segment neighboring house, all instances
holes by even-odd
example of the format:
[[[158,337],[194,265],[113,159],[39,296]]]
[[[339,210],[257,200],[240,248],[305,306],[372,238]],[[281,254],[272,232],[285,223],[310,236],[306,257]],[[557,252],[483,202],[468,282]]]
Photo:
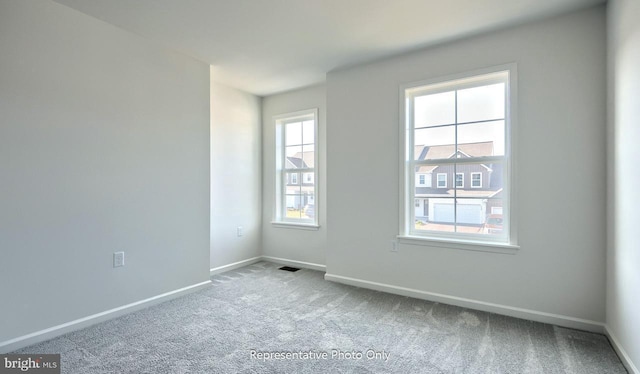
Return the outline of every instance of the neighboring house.
[[[286,179],[286,187],[287,191],[286,200],[286,209],[292,209],[299,210],[310,204],[315,204],[314,197],[314,192],[315,176],[313,172],[297,172],[291,169],[306,169],[314,167],[314,152],[298,152],[291,156],[287,156],[285,161],[287,170]]]
[[[487,214],[502,214],[502,164],[468,164],[460,163],[455,165],[450,164],[438,165],[425,165],[417,167],[415,175],[415,219],[423,222],[446,223],[453,223],[457,217],[457,224],[466,224],[475,225],[484,224]],[[472,157],[492,156],[494,152],[493,142],[480,142],[459,144],[456,150],[454,145],[424,146],[416,146],[414,150],[416,160],[445,159],[455,158],[462,159]],[[454,212],[454,199],[457,199],[457,211]]]

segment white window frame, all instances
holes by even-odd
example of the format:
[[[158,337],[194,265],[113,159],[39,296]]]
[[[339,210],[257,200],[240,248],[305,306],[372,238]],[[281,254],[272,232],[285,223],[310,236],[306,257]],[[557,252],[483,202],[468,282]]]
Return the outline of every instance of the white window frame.
[[[516,155],[512,150],[516,148],[517,96],[517,65],[513,63],[438,78],[404,84],[400,86],[399,92],[400,118],[399,124],[400,154],[400,165],[399,238],[401,243],[489,252],[513,254],[519,247],[517,243],[516,207],[517,191],[514,187]],[[496,237],[481,234],[461,233],[448,233],[433,231],[415,230],[414,218],[416,213],[413,201],[415,193],[415,161],[413,161],[413,123],[412,108],[413,96],[425,95],[425,88],[429,93],[444,92],[455,89],[470,87],[487,85],[492,83],[486,75],[507,72],[507,79],[502,78],[497,81],[507,83],[505,99],[505,157],[499,156],[485,157],[487,162],[494,161],[504,162],[503,166],[505,175],[502,192],[505,235]]]
[[[471,182],[470,187],[473,188],[482,188],[482,182],[483,178],[482,177],[482,173],[480,172],[472,172],[471,175]],[[474,175],[478,175],[480,176],[479,181],[480,181],[480,185],[476,186],[475,187],[473,183],[474,181]]]
[[[447,173],[437,173],[436,178],[436,187],[439,188],[447,188]],[[444,185],[441,186],[440,184],[440,180],[439,178],[440,176],[444,176]]]
[[[298,173],[293,172],[295,173],[290,173],[291,178],[290,183],[292,185],[298,185],[298,177],[297,179]]]
[[[464,173],[456,173],[455,176],[455,187],[458,188],[464,188]],[[457,176],[462,176],[461,183],[462,181],[462,185],[460,186],[458,186],[458,181]]]
[[[419,185],[423,186],[426,185],[426,175],[424,174],[420,174],[418,175],[419,181]]]
[[[319,133],[318,129],[319,125],[318,108],[313,108],[274,116],[273,119],[275,126],[275,147],[276,151],[275,160],[275,185],[276,183],[272,225],[279,227],[283,227],[300,228],[318,230],[319,226],[319,185],[318,181],[319,175],[319,149],[318,145],[319,137]],[[308,168],[286,169],[285,134],[285,127],[287,124],[311,120],[314,119],[314,141],[313,145],[314,153],[314,167]],[[304,183],[304,173],[313,173],[313,181],[314,193],[311,197],[315,206],[313,219],[290,218],[286,216],[286,173],[294,170],[302,176],[298,182]],[[302,183],[296,183],[297,186]]]

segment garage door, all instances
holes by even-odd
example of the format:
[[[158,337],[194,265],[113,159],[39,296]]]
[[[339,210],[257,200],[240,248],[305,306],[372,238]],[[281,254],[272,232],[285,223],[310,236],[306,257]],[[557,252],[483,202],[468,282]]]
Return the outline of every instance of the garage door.
[[[438,222],[443,222],[454,223],[454,211],[453,204],[434,204],[434,217],[433,221]]]
[[[457,222],[461,224],[483,224],[483,217],[481,205],[475,204],[457,204]],[[453,204],[434,204],[434,222],[453,223],[454,221],[454,211]]]
[[[458,223],[465,224],[483,224],[483,218],[481,205],[473,204],[458,204],[457,209],[457,219]]]

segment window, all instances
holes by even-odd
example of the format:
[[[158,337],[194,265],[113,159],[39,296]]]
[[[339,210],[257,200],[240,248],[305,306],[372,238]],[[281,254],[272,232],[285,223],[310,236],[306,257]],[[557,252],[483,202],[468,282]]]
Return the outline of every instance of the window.
[[[456,188],[463,188],[464,186],[464,174],[462,173],[456,173]]]
[[[281,223],[317,226],[317,211],[315,207],[317,199],[317,151],[316,147],[317,131],[317,109],[313,109],[274,117],[276,128],[276,197],[274,223]]]
[[[308,184],[312,184],[314,183],[313,179],[314,175],[314,173],[304,173],[303,182],[303,183]]]
[[[419,184],[421,185],[425,185],[425,177],[427,176],[423,175],[419,175]]]
[[[509,196],[511,159],[510,154],[511,114],[511,90],[510,86],[513,66],[496,70],[487,70],[482,74],[471,74],[453,79],[412,84],[402,87],[403,104],[401,129],[403,167],[402,176],[401,237],[418,238],[438,240],[461,240],[465,243],[481,243],[492,242],[510,245],[515,238],[511,233],[511,216]],[[436,189],[428,190],[416,187],[415,182],[418,171],[436,171]],[[418,211],[412,202],[419,198],[425,200],[424,211]],[[465,186],[465,174],[470,175],[470,182]],[[454,184],[448,189],[448,179]],[[428,210],[428,219],[424,220]],[[494,219],[490,224],[488,218]]]
[[[474,172],[476,173],[471,173],[471,187],[474,188],[481,188],[482,186],[482,173],[480,172]]]

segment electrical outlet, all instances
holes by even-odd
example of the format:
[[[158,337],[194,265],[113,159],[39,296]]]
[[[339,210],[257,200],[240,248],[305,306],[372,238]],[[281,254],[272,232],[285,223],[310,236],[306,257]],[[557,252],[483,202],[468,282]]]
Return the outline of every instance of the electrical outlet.
[[[237,235],[238,237],[242,237],[243,235],[243,228],[242,226],[238,226],[237,229]]]
[[[114,252],[113,257],[113,268],[125,266],[124,265],[124,252]]]
[[[392,240],[391,242],[391,246],[390,248],[391,252],[398,252],[398,244],[396,240]]]

